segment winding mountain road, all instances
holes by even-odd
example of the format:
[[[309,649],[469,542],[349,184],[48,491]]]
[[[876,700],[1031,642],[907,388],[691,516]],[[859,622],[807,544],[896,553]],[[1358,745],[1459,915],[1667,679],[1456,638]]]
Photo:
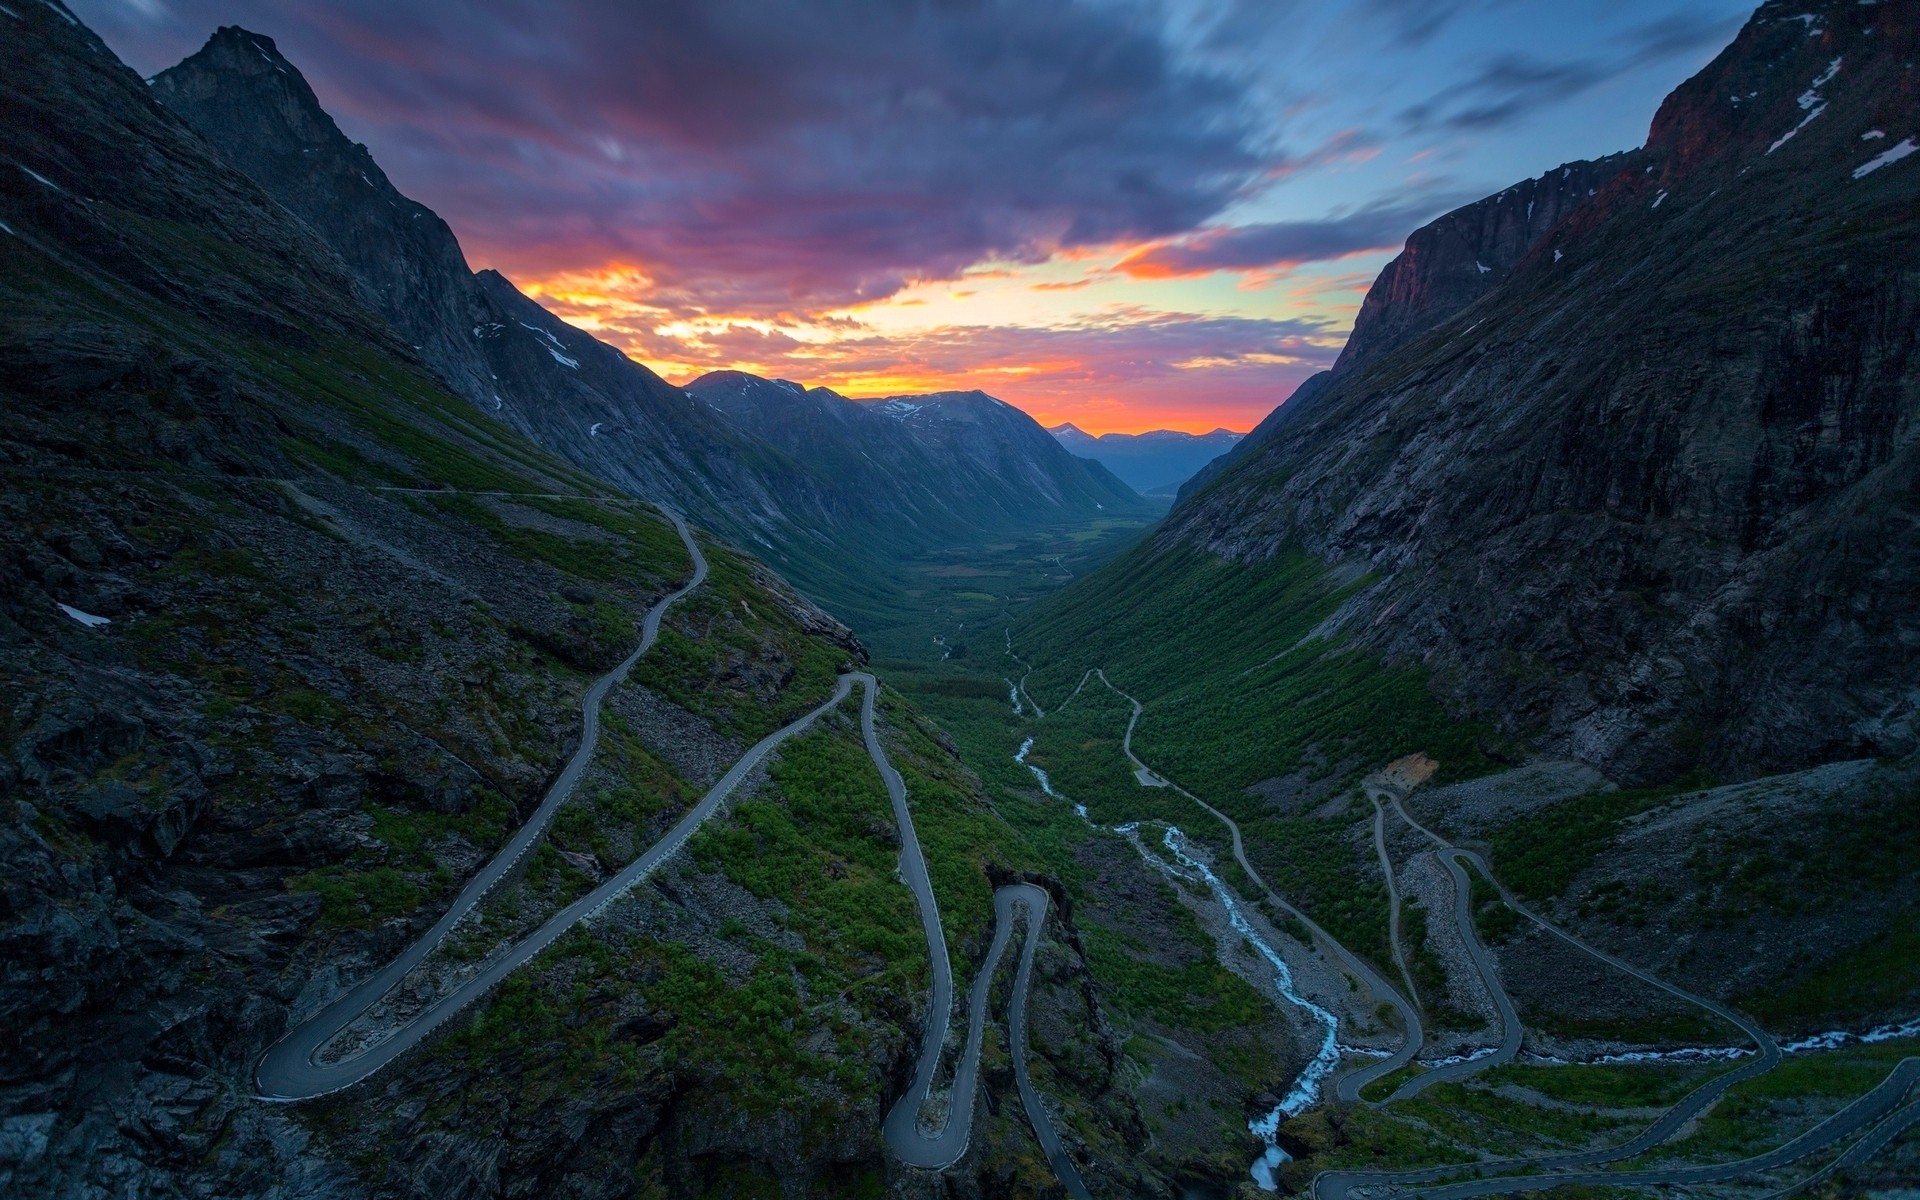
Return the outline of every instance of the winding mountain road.
[[[1028,1077],[1027,1006],[1031,969],[1048,910],[1048,893],[1033,884],[1004,885],[994,892],[996,924],[990,947],[969,992],[967,1037],[954,1068],[946,1118],[939,1130],[924,1129],[920,1118],[932,1092],[951,1020],[953,985],[951,963],[927,869],[908,806],[904,782],[887,757],[877,735],[874,718],[876,686],[871,675],[859,674],[865,688],[860,715],[864,742],[888,792],[901,841],[900,874],[917,901],[934,983],[914,1078],[886,1116],[881,1130],[889,1147],[904,1163],[928,1169],[943,1169],[959,1159],[969,1146],[985,1021],[992,982],[1011,936],[1016,906],[1026,913],[1027,931],[1009,1008],[1010,1042],[1021,1100],[1037,1139],[1061,1183],[1076,1200],[1090,1200],[1089,1194]]]
[[[1027,1016],[1031,971],[1048,912],[1048,894],[1031,883],[1002,886],[993,893],[997,925],[989,952],[970,992],[968,1036],[954,1070],[948,1117],[939,1131],[923,1132],[919,1117],[934,1083],[952,1014],[952,970],[927,867],[912,821],[903,780],[884,752],[875,728],[876,677],[864,671],[842,674],[831,697],[800,718],[761,739],[656,843],[592,891],[564,908],[473,976],[371,1046],[336,1060],[322,1061],[321,1050],[350,1024],[370,1010],[431,953],[539,841],[589,765],[599,742],[601,703],[655,641],[666,609],[704,582],[709,566],[682,517],[663,509],[685,545],[695,568],[689,580],[654,604],[643,620],[641,642],[629,656],[589,688],[584,698],[581,743],[531,818],[466,885],[440,920],[387,966],[292,1029],[265,1053],[254,1074],[259,1098],[282,1103],[312,1099],[352,1087],[414,1047],[513,971],[526,964],[577,924],[590,920],[671,858],[772,751],[845,701],[856,684],[862,689],[860,720],[864,744],[887,790],[901,839],[900,876],[917,901],[934,982],[915,1079],[883,1122],[887,1145],[909,1165],[938,1170],[951,1165],[965,1152],[970,1136],[989,993],[1020,910],[1028,927],[1010,1001],[1011,1051],[1023,1106],[1043,1153],[1074,1200],[1092,1200],[1028,1076]]]
[[[1454,916],[1462,939],[1502,1021],[1502,1040],[1492,1054],[1441,1065],[1405,1081],[1382,1103],[1390,1104],[1409,1098],[1437,1084],[1458,1080],[1513,1060],[1521,1049],[1524,1029],[1513,1003],[1501,982],[1490,954],[1478,938],[1471,910],[1471,883],[1461,864],[1466,852],[1450,849],[1436,852],[1437,859],[1450,873],[1454,887]],[[1376,815],[1382,814],[1376,798]]]
[[[1768,1194],[1759,1200],[1778,1200],[1824,1181],[1840,1171],[1857,1167],[1876,1155],[1895,1139],[1920,1123],[1920,1099],[1909,1102],[1873,1127],[1862,1137],[1827,1164],[1797,1182]],[[1901,1065],[1915,1060],[1910,1058]]]
[[[1583,1152],[1394,1171],[1328,1171],[1316,1176],[1311,1187],[1317,1200],[1346,1200],[1352,1188],[1405,1187],[1470,1172],[1485,1176],[1511,1172],[1563,1171],[1629,1159],[1671,1139],[1734,1085],[1765,1073],[1781,1062],[1781,1051],[1772,1037],[1747,1017],[1713,1000],[1690,993],[1604,951],[1549,922],[1518,901],[1497,878],[1479,854],[1452,844],[1411,817],[1398,789],[1381,789],[1403,821],[1434,843],[1455,881],[1457,921],[1498,1004],[1508,1031],[1501,1048],[1518,1039],[1520,1026],[1472,924],[1466,864],[1470,864],[1498,889],[1504,903],[1527,920],[1584,953],[1734,1025],[1753,1041],[1759,1053],[1736,1069],[1714,1076],[1689,1093],[1635,1137],[1617,1145]],[[1575,1181],[1575,1176],[1530,1174],[1479,1179],[1416,1192],[1420,1196],[1462,1197],[1511,1193]],[[1461,1064],[1456,1078],[1490,1067],[1498,1058],[1484,1058]],[[1622,1177],[1621,1172],[1604,1172],[1608,1178]],[[1694,1178],[1681,1173],[1672,1182]],[[1662,1182],[1645,1177],[1638,1182]]]
[[[1627,1142],[1587,1151],[1393,1171],[1323,1171],[1311,1181],[1314,1200],[1351,1200],[1355,1189],[1371,1196],[1383,1188],[1425,1200],[1460,1200],[1582,1184],[1606,1187],[1719,1183],[1790,1165],[1852,1138],[1857,1139],[1816,1172],[1764,1199],[1779,1200],[1846,1168],[1861,1164],[1920,1122],[1920,1099],[1901,1102],[1920,1080],[1920,1056],[1903,1059],[1878,1086],[1807,1131],[1772,1150],[1732,1162],[1623,1170],[1577,1171],[1634,1158],[1676,1137],[1734,1085],[1771,1071],[1783,1058],[1777,1042],[1754,1022],[1729,1007],[1680,988],[1597,947],[1551,923],[1517,900],[1478,853],[1452,844],[1411,817],[1397,788],[1380,788],[1402,821],[1435,844],[1436,858],[1448,871],[1455,889],[1454,919],[1502,1020],[1502,1041],[1493,1054],[1437,1068],[1406,1082],[1381,1104],[1391,1104],[1439,1083],[1462,1078],[1516,1058],[1525,1030],[1473,922],[1469,865],[1494,885],[1504,903],[1536,926],[1587,955],[1732,1024],[1754,1043],[1758,1053],[1740,1066],[1704,1081]],[[1270,888],[1246,857],[1240,828],[1230,817],[1150,769],[1130,748],[1143,706],[1095,668],[1083,676],[1075,696],[1091,675],[1130,703],[1132,711],[1121,746],[1142,785],[1171,787],[1217,818],[1229,830],[1235,861],[1270,900],[1300,920],[1382,1000],[1399,1011],[1410,1032],[1400,1051],[1386,1061],[1340,1078],[1336,1092],[1343,1101],[1356,1101],[1361,1088],[1411,1061],[1421,1048],[1422,1030],[1415,1009],[1376,973]],[[1382,797],[1368,792],[1376,806],[1375,845],[1388,876],[1390,893],[1397,893],[1386,851]],[[1425,1188],[1415,1186],[1451,1178],[1453,1182]]]
[[[1735,1026],[1755,1044],[1766,1070],[1777,1064],[1781,1055],[1775,1040],[1748,1017],[1720,1003],[1687,991],[1586,942],[1542,917],[1520,902],[1497,878],[1483,857],[1473,851],[1455,846],[1413,819],[1396,791],[1387,792],[1396,811],[1407,824],[1432,841],[1452,865],[1462,892],[1468,885],[1459,863],[1469,863],[1497,889],[1503,902],[1526,920],[1584,953]],[[1468,911],[1462,931],[1473,945],[1478,946]],[[1476,963],[1486,962],[1484,951],[1476,957]],[[1487,978],[1497,987],[1497,978],[1489,974]]]
[[[1395,874],[1385,840],[1385,811],[1376,797],[1373,802],[1375,813],[1373,837],[1377,857],[1384,875],[1389,901],[1389,942],[1394,960],[1401,974],[1408,998],[1415,1004],[1421,1003],[1404,954],[1401,933],[1402,917],[1401,902]]]
[[[709,567],[685,521],[676,513],[661,508],[680,536],[694,566],[689,580],[654,604],[643,620],[641,641],[630,655],[590,687],[583,698],[583,731],[577,749],[534,813],[499,852],[471,878],[442,917],[393,962],[291,1030],[266,1052],[255,1073],[260,1098],[281,1101],[310,1099],[353,1086],[412,1047],[486,989],[539,952],[579,917],[553,928],[558,916],[462,987],[420,1013],[381,1042],[347,1058],[328,1063],[317,1061],[323,1046],[374,1005],[421,963],[538,842],[590,763],[598,743],[602,701],[654,642],[667,608],[703,583]],[[732,772],[682,822],[698,825],[737,780]],[[644,857],[561,914],[566,915],[613,886],[649,856]],[[692,832],[677,825],[665,840]]]
[[[1883,1082],[1807,1131],[1770,1151],[1725,1163],[1660,1167],[1634,1171],[1592,1171],[1466,1181],[1418,1191],[1423,1200],[1460,1200],[1526,1190],[1579,1185],[1608,1187],[1661,1186],[1724,1182],[1790,1165],[1872,1127],[1862,1141],[1839,1156],[1848,1165],[1859,1164],[1920,1118],[1920,1104],[1911,1104],[1880,1125],[1873,1124],[1889,1113],[1920,1078],[1920,1056],[1902,1059]]]
[[[997,929],[1007,926],[1013,905],[1023,906],[1027,913],[1027,932],[1009,1006],[1009,1033],[1013,1051],[1016,1084],[1036,1139],[1059,1181],[1073,1200],[1093,1200],[1072,1159],[1067,1154],[1030,1078],[1028,1063],[1028,1000],[1034,959],[1047,914],[1048,894],[1036,885],[1022,883],[999,888],[995,894]]]

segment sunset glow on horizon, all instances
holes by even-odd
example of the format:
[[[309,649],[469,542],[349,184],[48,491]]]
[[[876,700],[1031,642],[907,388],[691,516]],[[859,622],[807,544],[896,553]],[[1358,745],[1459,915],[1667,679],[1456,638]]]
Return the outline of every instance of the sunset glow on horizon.
[[[1493,0],[1359,0],[1261,14],[1232,0],[1092,0],[1055,4],[817,6],[802,0],[666,0],[638,7],[604,0],[503,0],[479,10],[452,1],[76,0],[73,7],[143,74],[171,65],[226,22],[273,37],[351,138],[365,142],[395,185],[448,220],[474,268],[492,267],[558,314],[680,385],[709,370],[736,369],[864,397],[979,388],[1054,424],[1101,432],[1248,430],[1340,351],[1367,286],[1411,230],[1440,213],[1563,162],[1638,145],[1662,95],[1724,45],[1745,12],[1745,0],[1618,0],[1517,6]]]
[[[1245,333],[1233,327],[1263,320],[1247,312],[1246,287],[1236,287],[1214,305],[1191,289],[1165,310],[1142,306],[1154,293],[1123,265],[1146,249],[1124,244],[1095,255],[1026,266],[999,264],[968,271],[958,279],[910,283],[886,298],[815,313],[702,312],[688,317],[648,301],[654,279],[643,267],[622,263],[546,276],[506,271],[528,295],[681,386],[712,370],[736,370],[830,389],[853,399],[979,389],[1023,408],[1048,427],[1070,421],[1093,434],[1171,429],[1200,434],[1224,427],[1243,433],[1338,352],[1372,272],[1335,274],[1309,285],[1290,279],[1282,296],[1262,297],[1262,306],[1287,312],[1287,320]],[[1204,405],[1167,403],[1165,396],[1204,390]]]

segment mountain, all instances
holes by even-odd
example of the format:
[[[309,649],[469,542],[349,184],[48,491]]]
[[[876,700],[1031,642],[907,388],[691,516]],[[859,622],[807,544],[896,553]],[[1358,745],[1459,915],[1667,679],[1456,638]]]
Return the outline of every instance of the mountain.
[[[1573,161],[1444,215],[1410,235],[1401,253],[1388,263],[1369,290],[1355,319],[1354,329],[1332,368],[1311,377],[1221,458],[1205,465],[1180,487],[1178,497],[1183,501],[1207,486],[1232,463],[1256,451],[1305,410],[1333,381],[1460,311],[1497,287],[1549,229],[1640,158],[1637,150],[1586,161]]]
[[[320,105],[306,81],[269,38],[230,25],[216,32],[201,51],[150,80],[151,92],[320,237],[350,270],[362,302],[384,317],[434,374],[475,406],[634,494],[671,500],[716,528],[727,528],[718,518],[778,520],[781,465],[650,371],[549,314],[494,271],[472,272],[451,229],[434,213],[397,192],[364,146],[350,142]]]
[[[839,612],[869,612],[886,563],[937,546],[1105,511],[1144,513],[1150,508],[1110,475],[1060,454],[1037,424],[1014,408],[977,394],[924,400],[928,416],[905,441],[900,423],[870,418],[837,396],[792,409],[790,387],[754,380],[758,404],[715,398],[727,389],[707,379],[698,400],[606,344],[554,317],[495,271],[471,272],[451,230],[435,213],[398,193],[364,147],[346,138],[271,39],[230,25],[219,29],[200,51],[151,80],[152,92],[322,239],[350,270],[360,296],[450,389],[562,458],[636,497],[663,500],[775,562],[807,592]]]
[[[1384,267],[1362,302],[1352,333],[1332,369],[1335,378],[1387,353],[1496,289],[1547,233],[1611,181],[1635,167],[1642,153],[1634,150],[1589,161],[1570,162],[1435,219],[1410,235],[1401,253]]]
[[[1243,435],[1221,428],[1202,435],[1159,429],[1140,434],[1107,433],[1098,436],[1090,435],[1068,422],[1048,430],[1070,453],[1102,463],[1140,494],[1171,494],[1199,469],[1237,444]]]
[[[1449,708],[1482,715],[1512,736],[1629,779],[1664,779],[1694,768],[1740,775],[1913,750],[1920,543],[1913,532],[1920,243],[1913,236],[1920,170],[1900,152],[1911,143],[1917,15],[1910,6],[1764,5],[1724,53],[1663,103],[1640,151],[1561,168],[1444,217],[1414,235],[1370,291],[1350,347],[1305,403],[1282,406],[1269,433],[1185,499],[1142,556],[1190,555],[1251,570],[1301,551],[1357,587],[1325,630],[1392,662],[1425,665]],[[1090,579],[1065,603],[1127,605]]]
[[[1773,1045],[1909,1040],[1862,1071],[1851,1101],[1911,1049],[1920,998],[1920,728],[1920,124],[1920,6],[1828,1],[1762,5],[1722,54],[1665,99],[1640,150],[1555,171],[1435,221],[1375,283],[1350,350],[1186,489],[1164,523],[1129,552],[1013,616],[1006,634],[1022,707],[1046,709],[1004,739],[1043,789],[1116,829],[1171,828],[1150,846],[1236,879],[1238,931],[1252,908],[1374,970],[1370,988],[1421,1066],[1342,1093],[1368,1103],[1275,1114],[1281,1184],[1325,1199],[1419,1189],[1472,1158],[1559,1155],[1582,1134],[1528,1143],[1511,1131],[1547,1118],[1539,1107],[1462,1138],[1520,1076],[1484,1067],[1520,1050],[1577,1062],[1598,1039],[1651,1064],[1679,1047],[1721,1046],[1757,1075]],[[1826,1067],[1797,1053],[1769,1080],[1734,1084],[1741,1114],[1712,1117],[1770,1147],[1796,1136],[1811,1090],[1791,1077]],[[1911,1140],[1870,1165],[1854,1154],[1843,1189],[1907,1186],[1918,1170]],[[1471,1180],[1458,1191],[1510,1194],[1540,1185],[1533,1175]],[[1713,1142],[1682,1133],[1657,1152],[1663,1161],[1699,1160]]]
[[[687,393],[784,454],[807,463],[821,487],[813,503],[825,511],[840,505],[874,525],[896,522],[959,537],[963,532],[999,533],[1032,521],[1107,510],[1140,511],[1141,499],[1105,469],[1067,454],[1024,412],[978,390],[853,402],[832,391],[733,371],[715,371],[688,383]]]
[[[674,523],[449,391],[367,299],[366,282],[304,222],[206,142],[58,3],[0,9],[0,411],[0,957],[0,1189],[10,1196],[444,1197],[870,1193],[896,1166],[875,1134],[913,1074],[930,964],[914,899],[895,874],[900,839],[853,706],[833,708],[779,750],[675,856],[399,1058],[347,1091],[299,1105],[262,1102],[255,1075],[266,1049],[414,945],[552,794],[549,830],[352,1037],[376,1039],[652,846],[752,744],[828,700],[862,645],[761,563]],[[868,725],[914,788],[928,836],[958,972],[985,955],[999,880],[1048,882],[926,720],[893,693]],[[1054,906],[1030,1003],[1059,1065],[1038,1068],[1077,1148],[1088,1130],[1125,1163],[1144,1140],[1115,1105],[1117,1044],[1100,1023],[1075,932]],[[1016,1103],[977,1115],[970,1158],[949,1176],[965,1191],[1051,1186]],[[643,622],[659,634],[623,680],[610,673],[641,645]],[[694,546],[711,569],[651,624],[667,595],[695,583]],[[561,345],[586,370],[592,346]]]

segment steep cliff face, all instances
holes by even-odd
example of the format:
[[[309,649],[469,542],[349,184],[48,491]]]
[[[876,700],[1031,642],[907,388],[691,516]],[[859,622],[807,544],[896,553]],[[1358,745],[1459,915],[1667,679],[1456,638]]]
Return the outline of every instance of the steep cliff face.
[[[1240,561],[1264,560],[1290,544],[1373,572],[1377,582],[1343,612],[1343,629],[1391,657],[1436,667],[1453,702],[1628,777],[1657,777],[1698,764],[1737,773],[1913,747],[1920,542],[1913,534],[1920,321],[1919,161],[1902,158],[1915,139],[1917,20],[1912,6],[1765,4],[1725,52],[1663,104],[1644,150],[1557,172],[1447,217],[1417,235],[1369,296],[1370,318],[1322,391],[1173,515],[1161,544],[1191,543]],[[1474,255],[1487,268],[1484,285],[1459,267]]]
[[[1332,369],[1337,376],[1381,356],[1494,290],[1543,235],[1639,159],[1638,151],[1569,163],[1440,217],[1410,235],[1401,254],[1387,264],[1369,290],[1355,319],[1353,332]]]
[[[1596,195],[1600,188],[1642,159],[1636,151],[1566,164],[1447,214],[1411,233],[1401,254],[1390,260],[1368,290],[1348,341],[1332,368],[1304,381],[1246,436],[1217,459],[1202,466],[1177,492],[1182,502],[1210,485],[1232,464],[1257,452],[1304,412],[1335,380],[1386,354],[1492,292],[1561,219]]]

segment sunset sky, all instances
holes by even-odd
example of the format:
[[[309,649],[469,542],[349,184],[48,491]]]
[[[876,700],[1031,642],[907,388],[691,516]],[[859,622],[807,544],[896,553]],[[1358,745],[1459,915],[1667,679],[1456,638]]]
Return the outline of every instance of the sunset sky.
[[[216,25],[236,23],[275,38],[349,135],[367,144],[397,186],[449,220],[474,267],[494,266],[548,306],[677,382],[726,366],[863,396],[980,387],[1048,423],[1070,420],[1091,432],[1250,427],[1339,350],[1365,287],[1411,229],[1441,212],[1561,163],[1639,145],[1659,99],[1730,40],[1751,5],[1720,0],[926,0],[520,0],[482,5],[420,0],[68,0],[130,64],[149,75],[194,51]]]

